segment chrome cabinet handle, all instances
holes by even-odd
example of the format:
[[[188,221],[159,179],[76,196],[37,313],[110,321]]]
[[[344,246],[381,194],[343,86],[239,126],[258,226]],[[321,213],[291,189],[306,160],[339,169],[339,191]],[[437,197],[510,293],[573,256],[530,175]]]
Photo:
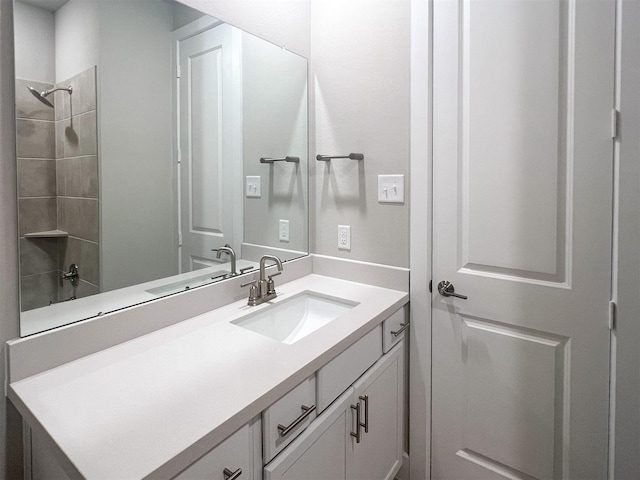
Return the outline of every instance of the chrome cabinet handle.
[[[279,424],[277,427],[280,437],[283,437],[290,433],[290,432],[307,418],[310,414],[316,410],[315,404],[310,407],[303,405],[302,404],[301,408],[303,412],[300,416],[293,421],[290,425],[286,426]]]
[[[364,423],[359,425],[365,428],[365,433],[368,433],[368,410],[369,410],[368,406],[368,402],[369,398],[367,394],[363,396],[362,395],[358,398],[364,402]]]
[[[350,432],[350,435],[355,438],[356,438],[356,443],[360,443],[361,439],[360,428],[362,424],[361,421],[361,415],[360,404],[359,402],[355,405],[350,405],[351,409],[356,411],[356,432]]]
[[[234,480],[240,477],[242,473],[242,469],[240,468],[233,472],[226,468],[223,469],[224,480]]]
[[[396,331],[391,331],[390,333],[395,337],[399,336],[401,333],[409,327],[409,323],[400,323],[400,329]]]
[[[451,296],[463,299],[468,299],[468,297],[464,295],[455,293],[454,287],[452,283],[448,281],[441,281],[438,285],[438,291],[442,296],[447,297],[451,297]]]

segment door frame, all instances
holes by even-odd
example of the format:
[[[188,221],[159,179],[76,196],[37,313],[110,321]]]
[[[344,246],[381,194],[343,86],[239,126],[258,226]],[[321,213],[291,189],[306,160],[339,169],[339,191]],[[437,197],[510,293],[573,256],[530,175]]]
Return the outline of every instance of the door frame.
[[[619,135],[615,143],[613,255],[611,297],[617,304],[616,326],[612,336],[610,384],[611,388],[609,411],[610,420],[609,479],[614,479],[614,472],[621,476],[640,472],[640,458],[637,454],[640,442],[636,432],[640,421],[640,352],[637,348],[640,338],[640,323],[637,318],[640,311],[640,300],[637,293],[640,289],[640,219],[636,213],[640,201],[640,167],[637,160],[640,153],[640,41],[640,6],[630,0],[616,0],[616,65],[615,104],[621,118]],[[410,312],[412,328],[410,334],[410,479],[429,479],[431,451],[431,308],[429,286],[432,276],[432,138],[433,0],[411,0],[411,55],[410,234]],[[617,383],[618,372],[625,381]]]

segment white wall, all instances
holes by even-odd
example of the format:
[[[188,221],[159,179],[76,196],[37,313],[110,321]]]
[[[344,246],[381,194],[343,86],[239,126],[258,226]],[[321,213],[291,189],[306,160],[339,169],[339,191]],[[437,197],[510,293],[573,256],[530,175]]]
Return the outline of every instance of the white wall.
[[[315,154],[347,155],[352,152],[364,153],[364,161],[336,160],[329,163],[312,161],[312,180],[315,176],[315,246],[311,247],[314,253],[403,267],[409,266],[409,178],[410,10],[410,0],[312,0],[311,29],[312,75],[315,91]],[[377,178],[378,174],[405,174],[405,205],[377,203]],[[337,225],[351,225],[351,251],[337,250]]]
[[[256,175],[261,177],[261,198],[244,198],[244,242],[297,251],[308,251],[308,196],[307,179],[308,175],[307,74],[307,63],[304,58],[247,33],[242,33],[243,138],[244,176]],[[283,157],[286,156],[300,156],[300,164],[281,162],[270,165],[259,163],[261,157]],[[279,241],[279,219],[289,220],[290,232],[288,241]]]
[[[15,49],[16,53],[15,70],[16,77],[51,84],[55,84],[54,16],[51,12],[16,0],[14,9],[15,21]]]
[[[18,323],[19,313],[18,290],[18,255],[16,170],[14,85],[15,81],[13,47],[13,13],[12,2],[0,1],[0,109],[0,382],[6,395],[5,374],[5,342],[19,335]],[[21,432],[21,419],[14,408],[3,395],[0,401],[0,478],[22,478]]]
[[[56,73],[55,82],[64,81],[98,64],[98,35],[99,29],[97,13],[97,3],[83,0],[70,0],[55,12],[55,55],[56,59],[55,66]]]

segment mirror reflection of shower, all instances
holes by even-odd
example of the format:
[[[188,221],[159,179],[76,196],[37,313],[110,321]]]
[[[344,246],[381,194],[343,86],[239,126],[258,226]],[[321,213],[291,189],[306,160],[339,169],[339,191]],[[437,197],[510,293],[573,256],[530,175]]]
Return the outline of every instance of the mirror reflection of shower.
[[[71,97],[73,90],[71,86],[65,88],[63,87],[54,88],[50,89],[40,92],[36,89],[30,86],[28,86],[29,91],[31,92],[33,96],[44,104],[54,109],[54,106],[46,97],[53,93],[57,91],[67,91]]]

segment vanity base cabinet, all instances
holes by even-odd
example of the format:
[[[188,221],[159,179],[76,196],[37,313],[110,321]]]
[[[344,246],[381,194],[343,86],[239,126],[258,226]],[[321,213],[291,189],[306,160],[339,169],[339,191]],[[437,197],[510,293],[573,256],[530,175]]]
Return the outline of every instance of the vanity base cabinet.
[[[213,480],[258,480],[262,478],[261,473],[262,460],[261,447],[261,424],[260,417],[258,417],[237,431],[174,478],[178,480],[200,480],[204,479]]]
[[[377,362],[335,401],[295,440],[264,468],[264,480],[341,480],[392,480],[399,469],[402,461],[404,426],[404,342],[400,342]]]
[[[25,479],[36,480],[49,480],[53,479],[60,480],[70,480],[70,476],[63,470],[55,456],[48,447],[44,438],[38,433],[25,426],[25,433],[29,447],[25,452],[25,460],[29,463],[25,465]]]
[[[404,344],[400,342],[360,378],[354,385],[353,403],[360,406],[361,426],[356,425],[356,418],[353,419],[352,429],[359,428],[360,440],[359,444],[351,435],[348,444],[347,479],[354,480],[393,479],[400,467],[402,462],[404,419],[403,415],[404,403]]]

